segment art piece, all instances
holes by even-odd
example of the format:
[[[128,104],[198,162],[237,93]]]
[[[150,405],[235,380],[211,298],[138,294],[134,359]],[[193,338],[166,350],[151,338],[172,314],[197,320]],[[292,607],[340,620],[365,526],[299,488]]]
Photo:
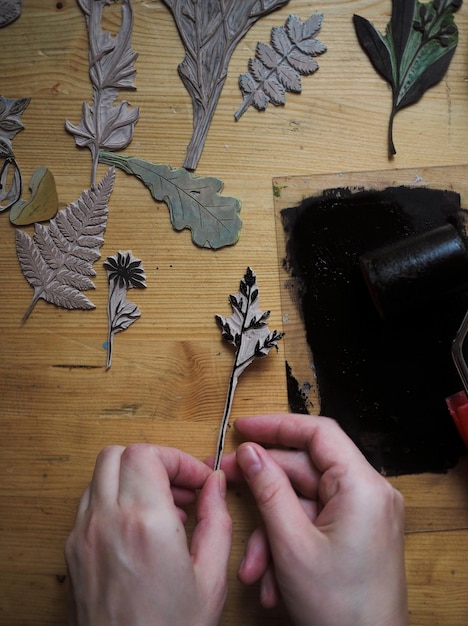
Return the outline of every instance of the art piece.
[[[0,158],[5,159],[0,174],[0,211],[8,210],[20,198],[22,191],[22,179],[20,170],[15,158],[12,146],[12,140],[24,127],[21,117],[30,102],[30,98],[9,99],[0,95]]]
[[[276,106],[285,104],[285,95],[286,91],[298,93],[302,92],[301,75],[310,75],[318,69],[318,64],[314,57],[325,52],[328,48],[315,38],[321,27],[323,15],[319,14],[314,14],[303,23],[299,17],[291,14],[287,19],[284,27],[276,27],[271,30],[271,45],[258,42],[256,49],[255,58],[249,60],[249,73],[240,74],[239,85],[243,95],[243,102],[234,116],[237,121],[251,104],[258,110],[265,110],[270,102]]]
[[[139,107],[132,107],[125,101],[114,104],[120,90],[135,90],[134,79],[136,72],[134,64],[138,55],[131,48],[131,38],[133,23],[133,12],[131,0],[122,0],[121,15],[121,26],[117,35],[113,36],[108,32],[101,29],[102,12],[105,5],[110,4],[110,0],[76,0],[85,16],[89,41],[89,74],[93,89],[93,103],[84,102],[81,121],[75,126],[66,120],[65,127],[75,138],[76,146],[89,148],[92,156],[92,168],[91,185],[95,184],[100,150],[119,150],[125,148],[131,141],[135,124],[139,117]]]
[[[456,464],[465,447],[446,408],[445,399],[460,390],[461,383],[452,361],[450,347],[468,307],[467,253],[445,243],[466,239],[464,228],[466,213],[461,207],[459,193],[442,189],[406,186],[365,189],[357,186],[328,188],[319,195],[304,200],[300,205],[281,210],[281,223],[286,235],[284,266],[288,276],[286,289],[291,290],[290,301],[296,303],[305,332],[295,345],[285,346],[292,362],[306,340],[311,356],[306,369],[289,371],[288,392],[295,402],[294,411],[326,415],[336,419],[374,466],[386,475],[445,471]],[[305,375],[318,390],[318,405],[308,406],[305,393],[301,410],[299,393],[292,393],[295,373],[297,392]],[[406,282],[408,262],[403,260],[410,243],[420,256],[417,265],[412,255],[413,276]],[[376,259],[381,261],[379,281],[370,278],[369,262],[376,266]],[[383,251],[391,249],[393,264],[383,265]],[[449,266],[441,264],[450,251]],[[437,277],[441,267],[444,272],[444,281]],[[447,280],[451,270],[457,274]]]
[[[83,192],[78,200],[70,204],[46,225],[36,224],[33,238],[21,229],[16,229],[16,245],[19,262],[25,278],[34,290],[33,298],[23,317],[23,322],[27,319],[37,302],[41,299],[67,309],[91,309],[96,307],[82,292],[95,287],[90,277],[96,276],[93,264],[100,256],[99,250],[103,243],[103,234],[107,224],[108,202],[113,188],[115,172],[111,167],[97,186]]]
[[[104,267],[107,272],[109,287],[108,314],[108,330],[106,370],[110,368],[112,361],[113,338],[115,334],[126,329],[136,321],[141,315],[140,309],[133,303],[127,300],[126,296],[129,289],[136,288],[146,288],[146,277],[140,260],[134,257],[130,250],[125,252],[120,252],[104,261]]]
[[[149,162],[138,158],[101,151],[99,162],[117,167],[141,180],[148,188],[155,201],[164,201],[168,206],[173,227],[178,231],[188,227],[191,231],[193,241],[197,246],[217,249],[237,242],[242,224],[239,217],[241,203],[237,198],[220,196],[223,185],[222,181],[213,177],[196,177],[183,168],[174,168]]]
[[[50,169],[46,167],[42,166],[35,170],[31,178],[29,186],[31,193],[29,200],[19,199],[11,206],[9,215],[11,223],[17,226],[24,225],[29,225],[34,223],[48,220],[54,217],[57,212],[59,205],[59,201],[56,188],[55,179]]]
[[[390,115],[388,137],[389,155],[396,154],[393,138],[393,123],[396,113],[403,108],[418,101],[427,89],[437,83],[444,77],[455,51],[458,41],[458,30],[455,24],[453,14],[462,5],[462,0],[436,0],[422,3],[417,0],[393,0],[391,20],[387,27],[386,34],[382,35],[368,20],[355,14],[353,20],[358,40],[370,59],[375,68],[392,87],[392,106]]]
[[[21,15],[22,5],[22,0],[0,0],[0,28],[5,26],[11,23],[15,20]]]
[[[235,356],[229,384],[224,413],[221,423],[217,445],[214,469],[219,469],[223,452],[226,433],[233,400],[239,377],[242,373],[253,361],[257,357],[264,357],[269,353],[270,349],[276,346],[284,335],[276,330],[270,333],[267,323],[271,311],[262,312],[259,307],[259,292],[255,274],[249,266],[240,282],[240,291],[235,295],[230,295],[230,303],[234,314],[228,318],[216,314],[215,318],[222,331],[222,338],[235,346]]]
[[[229,62],[238,43],[259,19],[272,11],[285,5],[290,0],[206,0],[202,2],[181,0],[163,0],[171,11],[185,49],[185,58],[178,67],[180,77],[192,99],[193,109],[193,134],[187,149],[184,167],[192,171],[196,168],[203,149],[210,124],[226,79]]]

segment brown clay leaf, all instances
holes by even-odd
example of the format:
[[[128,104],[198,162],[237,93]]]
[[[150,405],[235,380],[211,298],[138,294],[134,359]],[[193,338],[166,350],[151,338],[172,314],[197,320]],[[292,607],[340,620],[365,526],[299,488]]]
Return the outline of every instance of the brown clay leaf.
[[[95,305],[81,292],[95,287],[90,277],[96,275],[92,265],[100,256],[99,250],[103,243],[103,235],[107,223],[108,201],[113,188],[115,173],[114,168],[109,168],[101,182],[89,190],[84,191],[76,202],[71,203],[51,220],[48,226],[36,223],[33,238],[21,229],[16,229],[16,244],[18,257],[23,274],[34,290],[34,297],[23,318],[24,323],[40,298],[66,309],[93,309]]]
[[[270,45],[259,42],[256,49],[256,57],[249,60],[249,73],[241,74],[239,78],[239,85],[244,97],[243,103],[234,116],[237,121],[251,104],[259,110],[264,110],[270,102],[276,106],[285,104],[285,91],[300,93],[302,88],[300,75],[307,75],[316,71],[319,66],[314,57],[327,51],[327,47],[315,38],[321,27],[323,15],[316,13],[303,23],[296,15],[289,16],[284,27],[277,27],[272,30]]]
[[[59,203],[54,176],[48,168],[41,166],[35,170],[31,178],[29,187],[31,191],[31,198],[27,201],[20,199],[11,206],[10,213],[10,221],[17,226],[26,225],[51,219],[57,212]]]
[[[78,0],[79,5],[85,15],[89,41],[89,74],[93,89],[93,104],[83,103],[82,117],[80,123],[75,126],[67,120],[64,127],[75,136],[76,146],[89,148],[93,158],[92,183],[95,184],[99,151],[103,149],[114,151],[125,148],[132,140],[134,127],[139,117],[139,107],[132,107],[125,101],[115,104],[119,90],[135,90],[134,79],[136,72],[134,64],[138,55],[131,48],[131,35],[133,27],[133,12],[131,0],[122,0],[121,13],[121,26],[119,32],[113,37],[109,32],[101,30],[102,13],[105,5],[109,4],[108,0]]]
[[[193,109],[193,134],[187,150],[184,167],[191,170],[196,168],[203,149],[210,124],[226,79],[229,62],[238,43],[259,19],[274,10],[285,5],[290,0],[205,0],[201,1],[173,0],[163,0],[171,10],[186,52],[184,60],[178,67],[179,74],[192,99]]]

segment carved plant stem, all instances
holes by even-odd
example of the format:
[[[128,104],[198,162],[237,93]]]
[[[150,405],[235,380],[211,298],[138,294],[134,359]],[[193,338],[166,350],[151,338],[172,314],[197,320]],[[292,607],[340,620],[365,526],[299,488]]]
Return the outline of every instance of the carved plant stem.
[[[185,58],[178,68],[179,74],[192,99],[193,107],[193,135],[188,146],[184,167],[191,170],[196,168],[203,149],[210,124],[226,79],[229,62],[238,43],[256,21],[270,12],[286,4],[290,0],[202,0],[163,0],[171,11],[185,49]]]

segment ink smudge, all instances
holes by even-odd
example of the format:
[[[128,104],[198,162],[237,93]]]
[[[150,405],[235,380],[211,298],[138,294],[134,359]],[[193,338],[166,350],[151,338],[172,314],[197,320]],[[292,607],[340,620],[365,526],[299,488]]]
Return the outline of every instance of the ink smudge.
[[[340,188],[325,190],[321,196],[305,200],[300,206],[282,210],[281,217],[287,240],[284,264],[295,285],[295,297],[304,323],[308,345],[313,357],[320,397],[320,413],[335,418],[377,469],[387,475],[427,472],[443,472],[454,466],[465,449],[447,409],[445,398],[461,390],[462,386],[451,357],[450,345],[468,307],[468,289],[443,295],[394,319],[382,321],[372,301],[359,266],[359,258],[365,253],[449,223],[466,242],[459,194],[449,191],[401,186],[387,188],[380,191]],[[293,402],[300,407],[296,394]],[[291,390],[291,371],[288,375]]]

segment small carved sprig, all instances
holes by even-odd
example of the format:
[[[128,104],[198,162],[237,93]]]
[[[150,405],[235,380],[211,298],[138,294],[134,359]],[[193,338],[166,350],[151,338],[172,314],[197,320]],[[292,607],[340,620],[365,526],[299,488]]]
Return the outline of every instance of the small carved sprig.
[[[121,9],[122,19],[120,30],[114,38],[107,32],[101,29],[103,6],[110,4],[110,0],[76,0],[85,15],[89,41],[89,74],[93,89],[93,104],[84,102],[81,122],[76,126],[66,120],[65,126],[68,131],[75,136],[75,144],[80,147],[89,147],[93,162],[91,184],[95,184],[100,149],[117,150],[125,148],[131,142],[134,127],[139,117],[139,108],[130,106],[128,102],[123,101],[117,105],[114,104],[120,89],[135,91],[134,80],[136,72],[134,64],[138,55],[131,48],[131,38],[133,23],[133,13],[131,0],[123,0]]]
[[[106,370],[110,368],[112,360],[113,339],[115,334],[126,329],[136,321],[141,316],[141,312],[137,305],[127,300],[127,291],[132,288],[146,288],[146,277],[140,260],[134,257],[131,251],[120,252],[104,261],[104,267],[107,272],[109,287],[108,314],[108,330]]]
[[[300,93],[302,89],[301,79],[300,75],[308,75],[316,71],[319,66],[314,57],[325,52],[328,48],[315,37],[321,27],[323,16],[319,14],[314,14],[303,23],[296,15],[290,15],[286,21],[285,26],[273,28],[271,35],[271,46],[260,42],[257,44],[255,58],[249,59],[249,73],[240,74],[239,85],[244,97],[243,103],[234,116],[237,121],[251,104],[259,110],[265,110],[270,102],[276,106],[285,104],[285,91]]]
[[[278,343],[284,335],[276,330],[270,333],[267,323],[271,311],[262,312],[259,307],[259,292],[255,274],[249,266],[240,284],[240,291],[235,295],[230,295],[229,301],[233,310],[232,316],[228,318],[218,315],[214,316],[221,329],[223,339],[234,345],[236,349],[234,362],[229,384],[225,408],[219,432],[215,462],[215,469],[219,468],[223,452],[226,433],[235,389],[240,375],[256,357],[266,357],[272,347],[277,348]]]

